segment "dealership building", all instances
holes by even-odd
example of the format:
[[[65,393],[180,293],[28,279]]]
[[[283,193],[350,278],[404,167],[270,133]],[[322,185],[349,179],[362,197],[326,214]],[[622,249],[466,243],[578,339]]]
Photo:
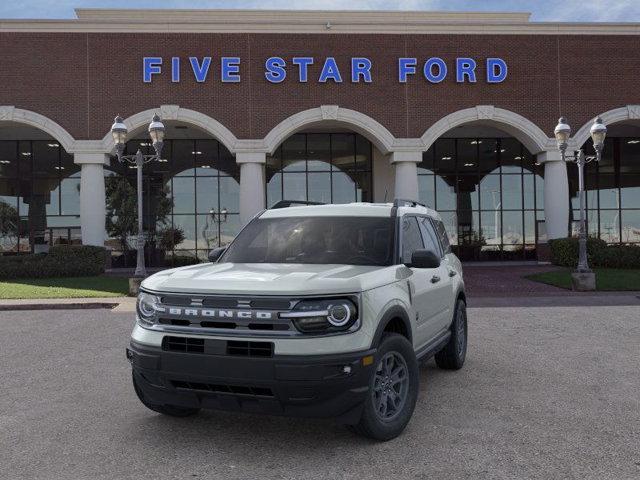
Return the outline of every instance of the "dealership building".
[[[113,10],[79,9],[70,20],[0,20],[0,255],[43,251],[60,243],[106,245],[112,252],[113,266],[129,266],[136,210],[136,167],[118,161],[110,128],[116,115],[120,115],[128,129],[126,153],[153,151],[147,129],[153,115],[159,114],[167,130],[161,159],[144,164],[143,199],[149,263],[159,265],[204,259],[210,248],[228,243],[251,216],[283,199],[334,203],[391,201],[395,198],[418,200],[440,211],[458,255],[467,260],[535,260],[547,240],[575,234],[579,216],[577,167],[562,160],[552,133],[559,117],[564,115],[573,129],[569,149],[594,153],[588,130],[598,115],[609,128],[601,162],[588,164],[585,173],[588,231],[610,243],[640,243],[640,23],[533,23],[526,13],[363,12],[345,11]]]

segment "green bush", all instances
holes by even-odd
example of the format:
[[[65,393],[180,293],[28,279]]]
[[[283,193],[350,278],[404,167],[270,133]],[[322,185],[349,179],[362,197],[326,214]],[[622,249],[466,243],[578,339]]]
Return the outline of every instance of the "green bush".
[[[105,248],[93,246],[79,246],[62,245],[51,247],[48,254],[38,254],[7,256],[0,257],[0,279],[31,278],[62,277],[94,276],[104,273],[107,253]]]
[[[587,254],[589,265],[593,267],[624,268],[640,268],[640,247],[628,245],[608,245],[605,241],[590,236],[587,240]],[[556,265],[568,267],[577,267],[579,246],[577,238],[566,238],[564,239],[556,239],[549,242],[551,249],[551,262]]]
[[[630,245],[611,245],[603,252],[600,258],[596,259],[597,264],[595,266],[614,268],[640,268],[640,246]]]

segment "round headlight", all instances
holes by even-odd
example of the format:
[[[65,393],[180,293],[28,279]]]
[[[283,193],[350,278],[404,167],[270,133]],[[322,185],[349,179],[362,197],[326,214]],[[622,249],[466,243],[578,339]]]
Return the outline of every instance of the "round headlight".
[[[335,305],[329,305],[327,311],[328,309],[328,314],[327,318],[330,324],[334,326],[339,327],[346,325],[349,321],[351,317],[351,310],[347,304],[339,304]]]
[[[137,303],[139,316],[144,320],[152,320],[155,315],[156,311],[156,306],[158,302],[158,298],[156,296],[143,292],[141,292],[138,297],[138,301]]]

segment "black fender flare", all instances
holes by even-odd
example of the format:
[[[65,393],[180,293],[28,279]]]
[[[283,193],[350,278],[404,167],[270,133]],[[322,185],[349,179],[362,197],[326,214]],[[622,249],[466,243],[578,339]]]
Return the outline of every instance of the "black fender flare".
[[[405,326],[407,333],[408,339],[412,344],[412,329],[409,316],[406,310],[401,305],[393,305],[386,311],[379,322],[375,332],[371,347],[374,348],[378,346],[381,340],[384,330],[390,321],[395,318],[401,319]]]

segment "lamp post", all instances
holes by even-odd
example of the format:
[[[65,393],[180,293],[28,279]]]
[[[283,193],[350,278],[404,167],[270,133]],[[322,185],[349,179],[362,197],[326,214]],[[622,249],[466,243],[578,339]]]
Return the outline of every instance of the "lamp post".
[[[607,130],[600,117],[596,118],[590,129],[591,136],[596,154],[595,156],[586,156],[581,148],[571,154],[566,153],[571,132],[571,128],[564,117],[560,117],[558,125],[554,128],[554,133],[563,161],[576,163],[578,170],[580,214],[579,229],[579,258],[576,271],[572,276],[575,288],[579,290],[595,290],[595,277],[588,264],[587,253],[587,239],[585,211],[584,166],[592,161],[600,162]]]
[[[143,200],[142,169],[144,164],[161,158],[161,153],[163,146],[165,132],[165,128],[159,116],[155,113],[149,125],[148,130],[156,154],[148,155],[143,155],[140,149],[133,155],[123,155],[128,131],[126,126],[120,116],[116,117],[112,126],[111,131],[115,144],[117,158],[121,162],[125,162],[136,166],[137,177],[137,202],[138,224],[138,233],[136,241],[137,257],[136,269],[134,275],[136,277],[146,277],[146,272],[144,254],[145,239],[143,232]]]

